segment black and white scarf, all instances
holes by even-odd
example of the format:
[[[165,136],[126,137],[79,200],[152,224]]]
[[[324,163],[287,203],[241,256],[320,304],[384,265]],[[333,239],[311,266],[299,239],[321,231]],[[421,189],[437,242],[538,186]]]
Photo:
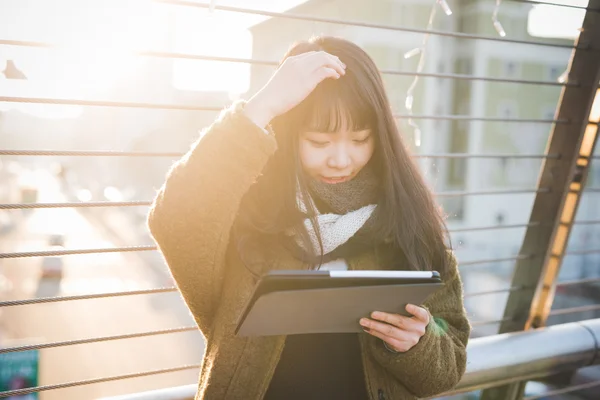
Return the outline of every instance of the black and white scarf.
[[[377,240],[371,236],[375,233],[369,230],[376,213],[378,199],[380,195],[380,189],[379,180],[371,166],[367,165],[350,181],[334,184],[325,183],[312,178],[308,178],[309,198],[305,201],[298,185],[297,194],[297,206],[300,211],[307,214],[308,210],[306,202],[311,202],[317,213],[316,219],[322,242],[322,254],[315,228],[308,217],[304,219],[302,223],[307,232],[313,248],[311,253],[322,257],[326,260],[334,259],[344,254],[343,248],[352,238],[361,237],[370,241]],[[289,236],[294,236],[297,245],[308,253],[306,246],[297,234],[297,228],[286,231]]]

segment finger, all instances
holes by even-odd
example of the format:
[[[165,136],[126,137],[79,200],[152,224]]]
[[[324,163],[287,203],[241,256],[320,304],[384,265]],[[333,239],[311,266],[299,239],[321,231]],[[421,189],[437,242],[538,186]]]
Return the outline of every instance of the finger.
[[[336,70],[341,71],[342,76],[346,71],[346,65],[341,61],[339,57],[327,53],[327,54],[331,60],[332,64],[337,67]]]
[[[344,75],[346,71],[346,66],[339,58],[339,57],[326,53],[328,59],[326,62],[328,66],[332,67],[342,75]]]
[[[420,337],[424,335],[426,331],[427,323],[418,319],[414,318],[409,318],[403,317],[401,330],[412,333],[416,333]]]
[[[316,52],[318,51],[312,50],[290,57],[290,58],[299,59],[303,59],[315,54],[319,52]]]
[[[340,58],[323,51],[314,53],[309,59],[305,60],[310,63],[309,69],[314,71],[319,69],[323,67],[333,68],[341,75],[345,75],[345,65],[338,59]]]
[[[407,312],[411,314],[415,318],[423,322],[428,323],[429,323],[430,319],[430,317],[429,312],[425,309],[412,304],[407,304],[406,309]]]
[[[427,324],[423,321],[419,320],[415,318],[411,318],[396,314],[385,313],[381,312],[372,312],[372,318],[383,322],[388,325],[392,325],[400,330],[399,331],[408,334],[416,333],[420,336],[424,335],[426,328]]]
[[[400,340],[406,335],[406,332],[396,327],[396,326],[385,323],[380,322],[366,318],[360,319],[360,324],[365,328],[372,332],[376,331],[386,336],[393,337]]]
[[[329,78],[338,79],[340,78],[340,74],[334,69],[332,68],[324,67],[319,70],[316,73],[318,81],[316,82],[317,84],[325,79]]]
[[[387,336],[377,331],[370,331],[366,333],[368,333],[375,337],[379,338],[385,342],[393,349],[399,352],[404,352],[410,349],[412,346],[411,342],[399,340],[395,338]]]
[[[397,314],[393,314],[380,312],[372,312],[372,318],[393,325],[401,330],[410,332],[414,332],[418,333],[422,335],[425,329],[426,325],[424,322],[413,317],[408,317]]]
[[[317,51],[310,51],[302,53],[296,55],[290,56],[286,58],[280,62],[279,67],[280,67],[287,63],[287,64],[294,63],[302,63],[307,62],[302,60],[306,60],[318,52]]]
[[[404,323],[403,319],[408,319],[398,314],[387,313],[383,312],[376,311],[371,314],[371,318],[380,321],[393,325],[400,328],[404,328]]]

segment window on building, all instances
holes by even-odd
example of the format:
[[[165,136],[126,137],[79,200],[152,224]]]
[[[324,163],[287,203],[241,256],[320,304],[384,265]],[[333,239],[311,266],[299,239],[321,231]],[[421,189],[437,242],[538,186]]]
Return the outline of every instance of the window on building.
[[[465,59],[463,60],[462,61],[462,70],[460,71],[459,72],[466,75],[472,75],[473,73],[473,69],[472,60],[470,59]]]
[[[551,66],[547,67],[547,79],[550,81],[556,82],[563,72],[564,72],[565,68],[561,68],[557,66]]]
[[[445,171],[440,175],[444,177],[445,183],[444,187],[450,190],[464,190],[466,186],[468,163],[467,159],[463,158],[448,158],[445,163]],[[468,152],[469,128],[469,122],[464,120],[458,120],[451,124],[452,128],[446,150],[450,153],[464,153]],[[441,202],[444,210],[450,220],[460,220],[464,219],[465,205],[465,200],[464,196],[443,197]],[[459,102],[457,109],[458,114],[467,116],[470,112],[470,101],[468,97],[463,97]],[[470,60],[461,60],[460,63],[462,68],[470,64]],[[465,73],[463,69],[460,73]]]
[[[460,221],[464,219],[465,197],[463,196],[446,197],[441,201],[444,212],[447,216],[448,220]]]
[[[368,54],[373,60],[380,69],[385,69],[389,67],[388,63],[389,57],[389,53],[390,49],[386,46],[374,44],[370,44],[362,46]]]
[[[439,74],[443,74],[445,71],[445,65],[444,60],[438,60],[436,67],[436,72]]]
[[[456,187],[463,187],[465,182],[466,174],[466,159],[462,158],[451,158],[448,164],[448,170],[447,179],[449,186]]]
[[[470,103],[469,98],[464,98],[460,103],[458,107],[458,115],[462,116],[466,116],[470,115]],[[465,119],[461,119],[456,122],[456,126],[458,130],[467,132],[469,128],[469,121]]]
[[[518,111],[517,106],[514,101],[510,101],[506,100],[507,101],[501,101],[499,105],[498,104],[497,116],[504,119],[513,119],[518,117]]]
[[[434,122],[436,130],[438,130],[442,129],[445,125],[447,121],[445,121],[441,119],[438,119]],[[435,115],[442,115],[444,114],[443,107],[442,105],[438,103],[435,108]]]
[[[467,165],[465,158],[450,158],[448,161],[448,169],[446,177],[447,185],[448,187],[457,188],[464,188],[466,179]],[[460,130],[454,130],[450,136],[449,147],[448,151],[451,153],[466,153],[468,149],[468,135],[466,131]]]
[[[415,6],[411,4],[403,4],[400,2],[395,2],[392,7],[392,17],[393,23],[399,26],[409,27],[414,25],[413,15]]]
[[[502,67],[503,71],[503,75],[504,77],[513,78],[519,76],[518,65],[516,62],[512,61],[504,61]]]
[[[600,187],[600,165],[594,165],[594,163],[592,163],[588,176],[586,186],[591,187]]]
[[[542,118],[548,120],[552,120],[555,118],[556,108],[553,106],[544,106],[542,110]]]

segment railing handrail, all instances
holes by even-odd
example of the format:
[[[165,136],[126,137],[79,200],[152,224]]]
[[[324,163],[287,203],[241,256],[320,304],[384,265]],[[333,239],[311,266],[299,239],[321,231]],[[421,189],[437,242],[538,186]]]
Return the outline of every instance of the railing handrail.
[[[574,370],[591,365],[600,364],[600,318],[590,320],[568,323],[539,329],[509,333],[471,339],[467,347],[468,357],[467,369],[461,381],[454,390],[443,395],[457,394],[523,380],[547,377],[561,372]],[[104,398],[98,400],[190,400],[195,396],[197,384],[176,387]]]

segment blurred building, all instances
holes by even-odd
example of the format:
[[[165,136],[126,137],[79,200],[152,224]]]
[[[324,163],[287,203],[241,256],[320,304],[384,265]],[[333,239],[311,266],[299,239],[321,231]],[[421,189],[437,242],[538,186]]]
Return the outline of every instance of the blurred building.
[[[421,77],[414,92],[414,114],[429,116],[462,116],[528,120],[553,119],[561,86],[493,82],[494,78],[534,81],[556,81],[566,69],[571,52],[568,48],[533,46],[514,43],[461,39],[460,33],[484,36],[498,36],[491,19],[495,3],[481,0],[448,1],[454,14],[446,16],[438,6],[433,25],[434,30],[459,33],[458,37],[429,35],[425,55],[424,73],[489,77],[493,80]],[[406,59],[404,54],[422,45],[432,5],[430,0],[384,0],[373,2],[357,0],[309,0],[287,12],[302,15],[315,15],[322,19],[361,21],[374,24],[419,30],[415,32],[281,18],[272,18],[252,26],[252,58],[260,60],[279,60],[293,42],[318,34],[341,36],[356,42],[368,52],[382,71],[401,71],[405,74],[383,74],[393,110],[399,114],[406,114],[405,103],[407,91],[414,79],[420,55]],[[215,112],[113,107],[85,107],[78,118],[50,120],[12,111],[0,113],[0,145],[11,149],[118,150],[158,152],[185,152],[198,135],[198,130],[210,124],[215,118]],[[473,192],[524,189],[530,193],[500,195],[440,196],[451,230],[499,225],[523,225],[528,222],[542,158],[439,158],[419,158],[419,163],[435,192]],[[413,128],[402,118],[398,122],[405,140],[417,154],[542,154],[552,127],[550,123],[489,121],[438,118],[434,119],[415,119],[422,133],[421,144],[416,146]],[[91,200],[106,200],[106,187],[117,188],[121,197],[107,200],[149,200],[154,196],[174,158],[126,157],[57,157],[52,160],[64,163],[72,189],[89,191]],[[134,75],[126,74],[97,98],[115,101],[224,107],[233,99],[228,92],[177,88],[174,81],[177,59],[140,56]],[[519,251],[526,228],[454,232],[451,239],[461,261],[514,257]],[[466,289],[472,291],[493,290],[509,287],[513,262],[493,262],[462,271]],[[534,5],[520,2],[503,2],[497,15],[509,39],[541,41],[528,33],[528,14]],[[599,274],[600,254],[583,254],[566,257],[561,278],[577,279]],[[176,52],[177,20],[174,11],[157,13],[155,49]],[[600,241],[600,225],[577,225],[572,234],[571,247],[585,249]],[[506,294],[476,300],[472,308],[485,320],[499,317],[498,304],[504,304]],[[600,193],[590,193],[583,197],[578,214],[579,220],[600,220]],[[265,84],[274,70],[273,66],[251,64],[250,90],[239,95],[247,98]],[[595,162],[588,186],[600,187],[600,166]],[[184,33],[199,43],[212,38],[197,36],[187,24]],[[18,157],[19,162],[48,162],[42,158]],[[141,221],[146,211],[143,207],[130,207],[126,212],[138,212]],[[543,39],[549,43],[569,44],[569,40]],[[196,49],[181,52],[202,53]]]
[[[413,114],[435,116],[454,115],[506,119],[553,120],[561,90],[560,86],[517,84],[481,80],[449,79],[425,77],[420,79],[414,93]],[[567,68],[571,50],[566,48],[464,39],[430,34],[426,48],[424,72],[535,81],[557,81]],[[449,153],[490,154],[543,154],[552,127],[551,123],[475,121],[432,119],[417,119],[422,133],[421,146],[414,146],[413,129],[403,120],[398,121],[401,132],[416,154]],[[417,70],[418,55],[405,60],[404,54],[422,45],[424,34],[281,18],[273,18],[252,28],[254,42],[253,59],[279,60],[294,42],[315,35],[335,35],[354,41],[366,50],[382,70],[413,72]],[[437,192],[460,191],[472,192],[535,188],[542,158],[420,158],[419,162],[430,183]],[[314,15],[324,18],[370,22],[376,24],[424,30],[427,26],[433,2],[419,0],[407,1],[393,0],[370,2],[355,0],[310,0],[290,11],[295,14]],[[526,194],[453,196],[438,198],[447,213],[450,229],[487,226],[524,224],[528,223],[535,193]],[[506,258],[518,254],[526,228],[514,228],[498,234],[497,230],[454,233],[451,237],[461,260]],[[453,14],[450,18],[438,7],[433,26],[433,30],[499,37],[491,21],[495,3],[479,0],[449,1]],[[474,291],[504,288],[510,285],[512,262],[496,262],[463,271],[465,286]],[[497,16],[509,39],[541,41],[528,33],[528,15],[533,6],[525,3],[503,2]],[[406,115],[405,102],[407,91],[413,80],[411,76],[383,74],[393,111]],[[564,259],[563,275],[580,278],[600,274],[600,255],[587,255],[585,259],[575,256]],[[600,193],[592,193],[585,195],[579,207],[578,220],[600,220]],[[600,226],[582,225],[573,230],[571,244],[584,247],[600,241]],[[499,318],[498,304],[504,304],[504,294],[502,299],[492,296],[476,300],[473,305],[483,319]],[[258,90],[274,71],[272,67],[252,65],[252,91]],[[590,175],[590,186],[600,186],[600,164]],[[569,40],[541,39],[549,43],[569,44]]]

